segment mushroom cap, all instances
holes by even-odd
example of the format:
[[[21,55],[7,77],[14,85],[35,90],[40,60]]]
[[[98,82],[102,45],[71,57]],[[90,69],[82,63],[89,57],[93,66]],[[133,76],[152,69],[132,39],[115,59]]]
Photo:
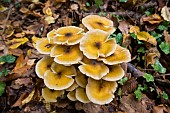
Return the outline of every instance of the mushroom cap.
[[[96,29],[94,30],[88,31],[80,43],[80,49],[84,54],[87,58],[92,59],[96,59],[100,57],[106,57],[111,55],[116,49],[116,40],[113,38],[108,39],[109,33],[106,32],[101,30]]]
[[[73,26],[68,26],[64,27],[58,28],[56,32],[57,34],[54,38],[54,40],[53,38],[54,43],[59,44],[66,45],[64,44],[69,45],[73,45],[78,44],[81,40],[84,34],[83,31],[85,31],[81,28]]]
[[[71,100],[72,101],[76,101],[77,100],[76,97],[76,91],[74,90],[72,91],[71,91],[67,94],[67,98]]]
[[[51,66],[51,65],[54,61],[52,60],[54,59],[48,56],[46,56],[44,57],[38,61],[35,67],[35,71],[38,77],[43,79],[44,77],[44,73],[48,70],[50,70]]]
[[[80,87],[85,88],[87,84],[87,79],[86,75],[83,74],[79,71],[77,71],[77,76],[75,78],[76,83],[80,86]]]
[[[121,67],[120,65],[112,65],[111,67],[110,65],[109,72],[109,73],[101,79],[104,79],[102,80],[111,81],[116,81],[121,79],[124,75],[124,71]]]
[[[60,64],[67,65],[67,66],[69,65],[78,63],[81,59],[82,61],[83,56],[82,52],[80,50],[78,45],[71,46],[57,45],[59,46],[55,46],[52,48],[50,56],[55,57],[54,60],[56,62]]]
[[[75,81],[70,87],[65,90],[67,91],[71,91],[75,90],[78,86],[78,85]]]
[[[110,34],[111,34],[116,30],[113,26],[113,21],[110,20],[105,17],[102,17],[98,15],[90,15],[86,16],[86,17],[82,19],[82,22],[85,27],[87,27],[88,30],[98,29],[108,32]]]
[[[114,96],[114,92],[115,92],[117,87],[117,83],[114,81],[110,82],[110,81],[99,80],[95,80],[90,78],[88,79],[88,83],[86,87],[86,92],[87,96],[89,99],[91,101],[96,104],[102,105],[110,103],[113,100]]]
[[[53,43],[49,43],[48,39],[47,38],[43,38],[39,40],[36,42],[36,49],[37,49],[39,53],[44,54],[50,54],[52,47],[53,49],[54,44]]]
[[[115,52],[110,56],[109,56],[105,58],[101,58],[101,59],[105,64],[112,65],[119,64],[120,63],[127,62],[131,61],[131,55],[128,49],[122,47],[118,45],[117,46]]]
[[[59,97],[64,94],[64,91],[62,90],[50,90],[50,89],[46,87],[42,89],[42,95],[45,100],[45,101],[50,102],[57,102],[57,97]]]
[[[76,99],[83,103],[89,103],[90,101],[88,98],[84,88],[79,87],[77,88],[76,89]]]
[[[49,42],[54,43],[53,40],[54,36],[55,38],[57,34],[55,29],[51,30],[51,31],[47,33],[47,38]]]
[[[98,80],[105,76],[108,72],[109,74],[109,68],[105,65],[102,63],[92,60],[91,63],[92,64],[83,64],[78,67],[80,71],[81,72],[86,75],[94,79]]]
[[[63,90],[68,88],[74,83],[74,79],[71,77],[76,75],[76,72],[74,66],[66,66],[58,64],[54,62],[51,67],[52,71],[50,70],[46,71],[44,75],[44,82],[47,87],[51,89],[58,90]]]

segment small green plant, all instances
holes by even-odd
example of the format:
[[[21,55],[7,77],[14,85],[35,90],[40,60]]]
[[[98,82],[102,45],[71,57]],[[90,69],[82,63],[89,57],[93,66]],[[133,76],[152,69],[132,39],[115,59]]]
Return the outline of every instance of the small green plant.
[[[145,10],[145,14],[148,16],[152,14],[153,14],[154,8],[149,8],[146,12]]]
[[[118,83],[122,85],[126,84],[124,83],[129,79],[126,77],[124,77],[121,79],[120,80]]]
[[[4,93],[6,85],[4,82],[0,82],[0,95],[1,97],[3,93]]]
[[[14,63],[16,59],[17,58],[11,55],[6,55],[1,57],[0,58],[0,62],[9,63]]]
[[[100,8],[103,3],[103,0],[94,0],[97,7]]]
[[[119,2],[124,2],[124,3],[128,1],[129,0],[119,0]]]
[[[169,44],[165,42],[161,42],[161,44],[159,46],[162,51],[166,54],[169,54],[170,52],[170,44]]]
[[[145,53],[146,51],[144,47],[140,47],[137,51],[139,53]]]
[[[163,91],[162,93],[162,97],[166,100],[170,99],[169,98],[168,94],[167,93]]]
[[[0,73],[0,77],[4,76],[2,75],[6,76],[9,74],[7,73],[11,71],[7,69],[3,69]]]
[[[146,82],[154,82],[154,78],[151,74],[145,73],[143,77],[146,79]]]
[[[161,63],[160,63],[158,59],[156,59],[155,64],[151,65],[154,69],[154,70],[159,72],[160,73],[165,73],[166,72],[166,68],[163,67]]]
[[[147,85],[145,83],[143,88],[141,84],[138,84],[138,88],[134,91],[135,97],[139,100],[141,100],[142,96],[142,91],[148,90],[147,89]]]
[[[169,22],[165,20],[158,26],[157,30],[158,28],[160,31],[167,30],[168,30],[168,27],[170,22]]]

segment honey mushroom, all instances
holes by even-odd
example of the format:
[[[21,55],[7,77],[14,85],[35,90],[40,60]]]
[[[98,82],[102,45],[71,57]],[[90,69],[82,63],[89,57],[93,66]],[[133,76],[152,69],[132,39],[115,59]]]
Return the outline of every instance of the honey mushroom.
[[[35,71],[38,77],[43,79],[44,78],[44,74],[46,71],[51,69],[51,65],[54,61],[52,60],[54,59],[48,56],[46,56],[44,57],[38,61],[35,67]]]
[[[50,54],[51,57],[55,57],[54,60],[56,63],[62,64],[68,66],[73,64],[77,64],[81,59],[82,61],[83,56],[82,52],[80,50],[78,45],[69,46],[61,45],[57,45],[53,47]]]
[[[108,81],[117,81],[121,79],[124,75],[124,71],[121,67],[120,65],[113,65],[109,66],[109,73],[105,75],[102,79]]]
[[[108,36],[109,38],[109,33],[106,32],[101,30],[96,29],[94,30],[88,31],[85,35],[80,43],[80,49],[87,58],[92,59],[98,59],[100,57],[107,57],[111,55],[116,49],[117,43],[116,45],[116,40],[114,38],[110,38],[109,40]]]
[[[87,84],[87,79],[86,75],[83,74],[79,71],[77,71],[77,76],[75,78],[76,83],[80,86],[80,87],[85,88]]]
[[[62,90],[52,90],[46,87],[42,89],[42,97],[46,100],[44,101],[51,102],[57,102],[57,98],[64,94],[64,91]]]
[[[76,91],[74,90],[72,91],[71,91],[67,94],[67,98],[72,101],[76,101],[77,100],[76,97]]]
[[[51,66],[51,70],[46,71],[44,75],[44,84],[50,89],[59,90],[63,90],[69,88],[74,82],[74,78],[73,80],[72,76],[76,76],[76,74],[77,74],[75,69],[73,65],[71,66],[66,66],[53,62],[53,64]]]
[[[131,61],[131,55],[128,49],[122,47],[118,45],[117,45],[116,49],[114,53],[111,53],[113,54],[105,58],[101,58],[101,59],[105,64],[112,65],[119,64],[124,62],[128,62]]]
[[[49,40],[46,38],[42,38],[36,42],[36,46],[35,46],[39,53],[44,54],[50,54],[52,47],[53,49],[54,43],[51,41],[50,43]]]
[[[73,45],[78,44],[81,40],[84,34],[83,31],[85,31],[81,28],[73,26],[65,26],[67,27],[62,27],[57,29],[56,31],[56,35],[53,39],[54,43],[62,45]]]
[[[98,29],[108,32],[110,34],[111,34],[116,30],[113,25],[113,21],[110,20],[105,17],[102,17],[98,15],[90,15],[86,16],[86,17],[82,19],[82,22],[85,27],[88,27],[86,28],[90,31],[94,29]]]
[[[92,61],[88,64],[83,63],[83,64],[78,67],[80,71],[81,72],[87,76],[97,80],[99,80],[103,77],[108,73],[109,73],[109,68],[104,64],[100,62],[94,60],[90,60]]]
[[[102,105],[110,103],[113,100],[114,96],[114,92],[115,92],[117,88],[117,83],[115,81],[109,82],[111,81],[105,81],[101,79],[102,80],[95,80],[91,78],[88,78],[88,83],[86,87],[86,92],[88,99],[92,102],[96,104]]]
[[[79,87],[77,88],[76,89],[76,99],[83,103],[89,103],[90,101],[87,96],[85,89],[86,88]]]

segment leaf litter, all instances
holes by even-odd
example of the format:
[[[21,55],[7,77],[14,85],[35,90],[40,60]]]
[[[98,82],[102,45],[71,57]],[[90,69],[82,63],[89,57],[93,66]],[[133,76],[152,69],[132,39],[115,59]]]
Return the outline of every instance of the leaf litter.
[[[0,29],[0,72],[3,72],[3,69],[10,70],[7,76],[2,75],[0,78],[0,108],[2,112],[12,113],[15,112],[36,112],[38,113],[53,112],[76,113],[74,112],[98,113],[102,112],[107,113],[127,113],[125,112],[134,113],[166,113],[170,112],[170,103],[169,99],[170,92],[169,88],[170,84],[170,68],[169,58],[170,60],[169,51],[170,38],[169,25],[169,12],[168,1],[157,0],[157,3],[153,0],[149,1],[135,0],[121,0],[117,1],[109,0],[104,1],[100,0],[91,1],[85,0],[86,1],[78,0],[56,0],[52,1],[48,0],[40,1],[42,0],[3,0],[0,4],[0,12],[1,16]],[[83,27],[80,20],[87,15],[91,14],[102,15],[114,21],[114,24],[117,28],[113,36],[119,38],[120,45],[128,48],[132,54],[132,61],[123,66],[127,80],[123,84],[119,84],[119,92],[118,89],[113,101],[109,104],[100,106],[91,103],[85,104],[78,102],[71,102],[66,97],[62,97],[57,103],[47,103],[41,96],[41,90],[44,86],[43,81],[38,78],[34,70],[36,62],[44,56],[39,54],[35,48],[36,41],[45,37],[50,30],[58,28],[62,26],[71,26],[71,25]],[[147,85],[146,90],[141,90],[141,100],[137,100],[134,92],[139,88],[140,83],[142,88]],[[147,81],[147,77],[144,78],[145,73],[150,74],[149,78],[153,80]],[[140,52],[139,48],[143,47],[146,52]],[[153,36],[152,31],[158,33]]]

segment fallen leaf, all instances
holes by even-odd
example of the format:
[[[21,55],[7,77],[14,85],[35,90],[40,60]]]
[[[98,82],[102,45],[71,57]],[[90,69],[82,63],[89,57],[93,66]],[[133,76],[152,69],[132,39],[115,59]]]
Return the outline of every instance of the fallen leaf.
[[[164,109],[163,105],[158,105],[160,106],[154,106],[153,111],[152,109],[152,113],[164,113],[163,109]]]
[[[144,17],[141,19],[145,22],[149,22],[151,24],[158,24],[163,21],[159,15],[157,14],[152,14],[152,15],[145,17]]]
[[[25,14],[26,12],[27,14],[31,12],[30,11],[28,8],[22,7],[21,8],[19,11]]]
[[[23,105],[22,104],[22,100],[24,100],[25,96],[26,98],[27,92],[23,92],[20,96],[19,99],[10,107],[15,107]]]
[[[154,104],[154,102],[148,98],[145,94],[142,94],[142,98],[141,101],[136,100],[134,95],[132,94],[130,94],[126,96],[122,96],[122,98],[120,102],[120,109],[123,111],[125,111],[129,113],[151,113],[152,107]]]
[[[126,47],[130,45],[131,43],[131,39],[130,34],[123,34],[123,39],[122,46]]]
[[[52,12],[50,8],[48,7],[44,7],[43,10],[43,12],[45,15],[52,16]]]
[[[49,24],[55,23],[55,19],[53,17],[49,16],[47,16],[46,18],[45,16],[45,21]]]
[[[0,5],[0,11],[3,11],[7,9],[7,7],[5,7],[2,5]]]
[[[24,100],[23,99],[21,103],[23,104],[21,105],[24,105],[29,102],[30,102],[34,95],[35,91],[35,89],[31,90],[33,91],[28,95],[28,98],[27,96]]]
[[[165,38],[166,43],[170,44],[170,35],[165,29],[163,33]]]
[[[164,6],[161,11],[161,16],[165,19],[163,20],[170,21],[170,12],[167,6]]]
[[[23,52],[21,49],[17,48],[18,49],[9,49],[9,53],[15,56],[19,56],[24,53]]]
[[[10,49],[15,49],[19,47],[19,46],[24,44],[25,43],[29,41],[28,38],[24,37],[25,38],[19,38],[17,39],[15,38],[6,42],[9,46]]]
[[[129,23],[125,21],[121,21],[120,23],[119,21],[119,27],[118,25],[119,30],[123,33],[121,34],[128,34],[129,28],[128,30],[129,26]]]
[[[140,33],[140,28],[137,26],[131,26],[129,32],[131,33],[135,33],[136,36],[139,31]]]
[[[146,61],[147,65],[146,63],[147,67],[150,63],[151,65],[155,64],[156,58],[159,58],[160,56],[160,54],[156,47],[152,47],[154,48],[150,48],[146,53]]]
[[[27,60],[28,59],[24,59],[24,55],[22,54],[17,58],[16,63],[16,65],[14,69],[15,70],[16,70],[23,67],[25,64],[26,66]]]
[[[149,34],[149,33],[145,31],[140,31],[142,32],[137,33],[137,38],[138,40],[142,40],[150,43],[151,44],[155,45],[156,47],[157,43],[156,38],[155,38]]]

